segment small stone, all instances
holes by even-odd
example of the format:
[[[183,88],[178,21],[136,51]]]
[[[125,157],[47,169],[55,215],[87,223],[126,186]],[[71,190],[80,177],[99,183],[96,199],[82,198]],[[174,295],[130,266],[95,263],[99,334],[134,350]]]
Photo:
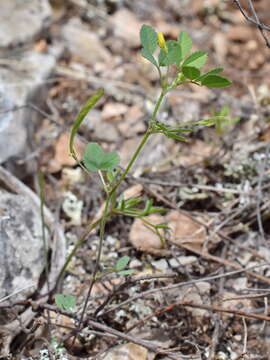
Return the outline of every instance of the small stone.
[[[137,268],[141,266],[142,266],[142,262],[137,259],[132,259],[129,264],[129,268]]]
[[[164,259],[159,259],[161,260],[154,261],[153,260],[152,265],[157,269],[161,271],[165,271],[168,270],[168,265],[166,260]]]
[[[176,268],[180,266],[180,263],[174,258],[168,260],[170,265],[172,268]]]

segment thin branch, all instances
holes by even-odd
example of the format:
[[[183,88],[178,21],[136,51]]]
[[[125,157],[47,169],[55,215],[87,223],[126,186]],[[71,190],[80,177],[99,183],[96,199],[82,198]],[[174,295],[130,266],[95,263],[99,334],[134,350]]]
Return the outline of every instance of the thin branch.
[[[267,37],[265,33],[265,31],[270,31],[270,26],[268,26],[261,22],[257,14],[253,4],[252,1],[253,0],[247,0],[252,16],[247,15],[247,14],[244,10],[239,0],[233,0],[236,5],[246,20],[254,25],[256,25],[260,32],[265,42],[267,47],[270,48],[270,42]]]
[[[258,268],[264,266],[269,265],[270,263],[265,263],[242,269],[233,271],[225,273],[199,279],[195,279],[195,280],[178,283],[158,288],[148,290],[132,297],[126,300],[119,304],[118,304],[104,312],[101,314],[103,315],[116,310],[122,307],[127,304],[136,300],[153,294],[160,291],[172,290],[173,289],[189,285],[193,285],[199,282],[206,281],[213,281],[217,279],[224,278],[236,275],[237,274],[247,272],[256,268]]]

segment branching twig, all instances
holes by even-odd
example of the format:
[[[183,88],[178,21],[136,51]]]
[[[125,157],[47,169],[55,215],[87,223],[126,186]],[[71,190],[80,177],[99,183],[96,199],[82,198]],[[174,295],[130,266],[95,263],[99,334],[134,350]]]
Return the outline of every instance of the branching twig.
[[[270,31],[270,26],[268,26],[261,22],[254,7],[252,0],[247,0],[250,10],[252,16],[250,16],[246,13],[241,4],[240,0],[233,0],[244,17],[247,21],[257,26],[265,42],[267,47],[270,48],[270,42],[267,37],[265,33],[265,31]]]

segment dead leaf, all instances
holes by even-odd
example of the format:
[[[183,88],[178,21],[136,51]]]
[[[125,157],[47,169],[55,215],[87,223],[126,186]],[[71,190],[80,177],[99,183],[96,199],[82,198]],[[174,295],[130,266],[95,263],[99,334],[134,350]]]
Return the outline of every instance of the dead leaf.
[[[206,231],[204,227],[188,216],[181,213],[177,211],[171,211],[166,217],[166,221],[171,230],[170,233],[170,238],[171,242],[179,246],[187,245],[191,248],[195,249],[197,251],[201,251],[203,245],[206,239]]]
[[[158,235],[153,232],[150,228],[146,227],[142,220],[136,218],[132,225],[130,230],[129,239],[132,245],[138,250],[155,255],[160,254],[160,255],[164,254],[164,255],[168,253],[168,251],[163,249],[163,245]],[[157,224],[162,223],[166,220],[163,216],[156,214],[151,215],[144,218],[144,219],[151,223],[156,225]],[[164,236],[164,232],[161,229],[160,233]]]
[[[63,166],[73,166],[77,163],[76,162],[70,155],[68,150],[69,144],[69,135],[68,133],[64,133],[59,136],[54,145],[55,153],[54,158],[50,160],[48,167],[48,171],[51,173],[57,172],[61,170]],[[83,146],[82,142],[77,139],[75,139],[75,147],[79,156],[79,160],[81,157],[81,155],[83,151]]]
[[[47,50],[48,45],[45,39],[40,39],[42,40],[37,41],[34,46],[34,49],[36,52],[43,53]]]

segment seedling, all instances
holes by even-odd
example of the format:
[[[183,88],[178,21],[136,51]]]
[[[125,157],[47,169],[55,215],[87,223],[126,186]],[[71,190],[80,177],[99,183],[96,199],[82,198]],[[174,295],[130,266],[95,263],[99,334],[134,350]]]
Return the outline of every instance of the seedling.
[[[222,68],[215,68],[205,72],[201,71],[209,56],[203,51],[196,51],[192,53],[192,40],[186,31],[181,32],[176,40],[166,41],[162,33],[157,33],[150,25],[143,25],[140,32],[140,37],[142,46],[141,55],[151,63],[157,70],[159,74],[161,91],[149,120],[147,129],[141,141],[131,157],[127,167],[123,170],[119,167],[120,161],[119,155],[115,152],[105,153],[98,143],[89,143],[86,148],[81,162],[79,160],[74,145],[74,139],[86,115],[104,94],[103,89],[98,90],[85,104],[75,120],[71,131],[69,147],[70,154],[83,169],[88,172],[97,172],[100,177],[101,183],[106,195],[106,200],[102,216],[92,224],[78,241],[68,258],[60,274],[61,278],[71,259],[79,247],[95,227],[99,226],[99,234],[100,238],[96,262],[88,292],[78,327],[81,326],[94,283],[100,277],[99,270],[105,231],[105,225],[109,218],[116,215],[122,215],[141,219],[147,227],[151,228],[160,238],[162,245],[165,246],[165,242],[160,230],[169,229],[166,224],[151,224],[144,216],[167,211],[163,208],[154,206],[152,200],[147,200],[143,208],[141,205],[142,201],[141,197],[127,200],[118,191],[119,186],[125,179],[149,138],[158,132],[169,138],[180,141],[187,141],[187,135],[199,126],[216,126],[217,130],[222,130],[224,122],[229,120],[228,112],[225,107],[220,113],[214,114],[211,118],[173,127],[157,121],[157,114],[167,93],[180,86],[191,84],[202,86],[219,88],[231,85],[231,81],[220,75]],[[131,274],[131,269],[126,269],[130,257],[124,256],[117,261],[115,266],[105,270],[126,276]],[[70,308],[71,305],[75,305],[71,299],[62,295],[56,295],[56,303],[61,308]],[[174,70],[174,76],[170,75],[170,69]]]

